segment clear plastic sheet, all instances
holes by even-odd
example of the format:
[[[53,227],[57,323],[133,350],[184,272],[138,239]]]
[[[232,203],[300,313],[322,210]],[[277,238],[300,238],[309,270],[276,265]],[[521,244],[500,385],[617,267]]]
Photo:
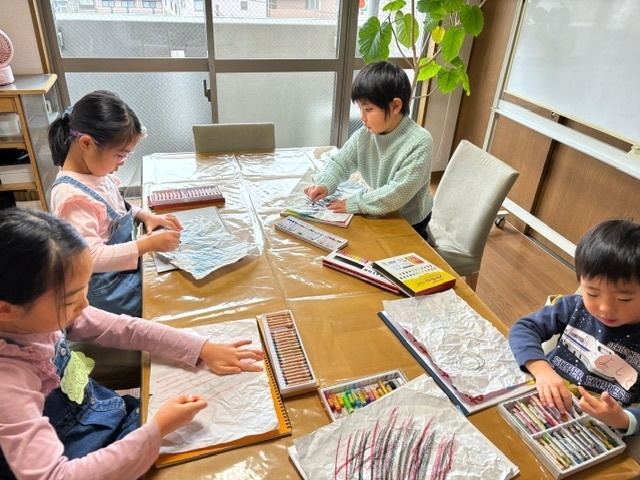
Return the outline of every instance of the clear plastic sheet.
[[[180,270],[157,275],[151,255],[145,255],[143,261],[143,308],[145,317],[180,327],[189,327],[247,318],[287,309],[291,310],[308,358],[319,384],[325,386],[398,368],[411,380],[425,372],[376,314],[383,309],[382,302],[400,297],[323,266],[320,259],[327,253],[277,230],[272,225],[278,220],[285,200],[308,169],[320,170],[333,149],[328,148],[280,149],[268,154],[261,153],[213,156],[191,154],[151,155],[144,158],[143,183],[144,189],[155,188],[164,181],[188,185],[204,181],[220,185],[227,202],[218,212],[234,235],[260,247],[260,253],[217,270],[199,282]],[[293,444],[293,439],[310,433],[330,422],[316,393],[308,393],[286,399],[285,404],[293,429],[292,435],[161,469],[151,469],[145,477],[153,479],[300,479],[286,449]],[[366,218],[357,215],[347,230],[322,224],[318,227],[350,240],[348,250],[363,257],[377,259],[412,250],[447,271],[452,271],[402,218],[393,215],[382,218]],[[467,418],[512,461],[519,466],[521,479],[552,479],[549,474],[492,407]],[[640,467],[625,454],[571,478],[625,479],[640,475]],[[507,329],[464,282],[458,281],[454,291],[505,334]],[[149,372],[145,370],[146,384]]]

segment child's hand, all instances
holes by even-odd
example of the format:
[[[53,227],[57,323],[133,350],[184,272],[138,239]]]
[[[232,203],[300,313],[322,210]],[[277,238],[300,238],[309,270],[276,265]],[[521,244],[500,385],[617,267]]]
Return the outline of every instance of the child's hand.
[[[536,387],[541,401],[545,406],[557,408],[563,415],[572,409],[572,395],[567,386],[563,378],[557,374],[546,360],[535,360],[526,363],[525,366],[535,378],[536,382]]]
[[[346,199],[341,199],[343,200],[336,200],[328,204],[327,207],[330,210],[337,213],[346,213]]]
[[[243,340],[232,343],[214,343],[210,341],[206,342],[199,356],[211,370],[218,375],[235,374],[245,371],[263,371],[263,366],[255,363],[243,361],[245,359],[259,361],[264,358],[264,353],[259,349],[253,349],[239,348],[252,343],[250,340]]]
[[[150,232],[145,238],[139,240],[146,240],[148,249],[147,251],[164,252],[169,252],[175,250],[180,245],[180,232],[176,230],[169,230],[161,229],[163,230]]]
[[[199,396],[182,395],[171,399],[159,409],[156,415],[153,419],[157,424],[162,438],[170,433],[183,426],[188,424],[200,410],[204,409],[207,405],[206,400]]]
[[[629,427],[629,418],[622,408],[607,392],[603,392],[600,400],[586,391],[583,387],[579,386],[578,389],[581,395],[579,406],[583,412],[608,425],[618,429],[626,431]]]
[[[312,203],[314,203],[324,198],[328,195],[328,191],[326,187],[322,185],[312,185],[306,188],[305,188],[304,192],[310,199]]]
[[[183,229],[178,219],[173,214],[159,215],[152,214],[148,214],[143,216],[142,220],[145,226],[146,232],[151,232],[155,230],[160,227],[167,228],[173,230],[178,230],[178,231]]]

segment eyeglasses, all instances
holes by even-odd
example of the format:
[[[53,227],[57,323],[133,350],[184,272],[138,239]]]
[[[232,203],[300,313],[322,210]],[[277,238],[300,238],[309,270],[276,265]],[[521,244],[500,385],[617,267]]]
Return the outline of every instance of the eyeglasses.
[[[116,153],[112,156],[120,163],[125,161],[129,159],[134,153],[133,149],[125,154]],[[103,146],[98,142],[90,135],[74,130],[70,130],[70,135],[73,137],[78,138],[84,135],[88,136],[98,147],[103,148]]]

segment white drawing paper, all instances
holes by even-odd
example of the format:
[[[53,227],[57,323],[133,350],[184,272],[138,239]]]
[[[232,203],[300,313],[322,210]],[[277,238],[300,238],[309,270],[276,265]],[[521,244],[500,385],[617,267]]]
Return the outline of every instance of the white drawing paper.
[[[521,371],[514,358],[506,338],[490,322],[483,318],[453,291],[449,290],[425,296],[391,301],[382,301],[389,318],[412,334],[428,353],[432,361],[443,373],[449,377],[453,386],[459,391],[471,397],[486,395],[522,384],[533,378]]]
[[[279,426],[266,372],[244,372],[234,375],[218,376],[205,367],[197,369],[154,356],[151,360],[150,379],[150,397],[147,417],[151,420],[168,399],[183,394],[200,395],[207,400],[208,406],[197,414],[193,421],[164,438],[159,453],[177,453],[234,441],[246,436],[268,432]],[[202,326],[189,329],[218,343],[225,343],[245,339],[253,340],[250,347],[260,348],[259,330],[255,319],[247,319]]]

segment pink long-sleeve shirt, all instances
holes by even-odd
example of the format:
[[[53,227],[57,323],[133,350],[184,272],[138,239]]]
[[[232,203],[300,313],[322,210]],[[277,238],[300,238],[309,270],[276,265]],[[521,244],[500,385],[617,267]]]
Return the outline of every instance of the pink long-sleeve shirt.
[[[53,214],[66,220],[87,240],[94,260],[94,272],[126,271],[137,268],[139,253],[136,242],[132,241],[116,245],[106,245],[110,237],[112,221],[104,204],[93,198],[83,191],[72,185],[65,183],[54,186],[51,196],[51,210]],[[68,176],[80,182],[95,192],[104,199],[119,216],[126,214],[126,207],[118,189],[119,181],[113,174],[103,177],[67,171],[60,171],[56,177]],[[134,219],[141,209],[132,205],[132,214]]]
[[[155,422],[149,422],[113,444],[77,459],[70,460],[63,455],[64,448],[48,418],[43,416],[44,401],[48,393],[59,386],[60,380],[52,361],[56,345],[62,332],[44,334],[14,334],[0,333],[3,338],[9,338],[23,346],[6,342],[0,337],[0,446],[13,472],[21,479],[113,479],[138,478],[151,467],[158,455],[161,442],[160,432]],[[122,315],[115,315],[92,307],[88,307],[67,332],[67,339],[77,341],[86,341],[106,346],[136,350],[145,350],[195,367],[206,338],[158,323]]]

